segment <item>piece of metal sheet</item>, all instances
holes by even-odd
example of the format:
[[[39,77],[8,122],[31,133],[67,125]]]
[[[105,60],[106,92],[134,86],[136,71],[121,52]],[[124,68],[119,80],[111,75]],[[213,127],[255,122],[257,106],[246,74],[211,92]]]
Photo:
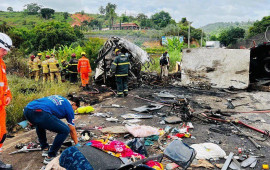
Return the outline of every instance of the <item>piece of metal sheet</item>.
[[[214,49],[199,48],[195,49],[187,49],[183,50],[182,65],[182,85],[191,86],[189,85],[198,86],[204,85],[209,86],[216,88],[228,88],[232,86],[238,89],[244,89],[248,87],[249,83],[249,75],[250,55],[250,51],[246,49]]]
[[[227,170],[233,157],[234,153],[232,152],[231,151],[223,166],[221,170]]]

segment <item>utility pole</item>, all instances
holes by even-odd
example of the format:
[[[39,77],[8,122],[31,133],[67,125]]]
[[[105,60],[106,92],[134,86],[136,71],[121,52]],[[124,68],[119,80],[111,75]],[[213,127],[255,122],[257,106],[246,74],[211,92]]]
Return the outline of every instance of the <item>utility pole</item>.
[[[202,46],[203,35],[203,31],[202,29],[201,40],[201,48]]]
[[[189,20],[189,24],[188,35],[188,48],[190,48],[190,28],[191,22]]]

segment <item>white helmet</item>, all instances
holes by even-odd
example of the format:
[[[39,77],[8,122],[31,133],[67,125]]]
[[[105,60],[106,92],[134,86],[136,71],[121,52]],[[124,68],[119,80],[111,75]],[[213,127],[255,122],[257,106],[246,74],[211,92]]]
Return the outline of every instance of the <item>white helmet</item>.
[[[5,50],[10,51],[10,49],[12,46],[12,41],[10,37],[4,33],[0,33],[0,48],[4,48]]]

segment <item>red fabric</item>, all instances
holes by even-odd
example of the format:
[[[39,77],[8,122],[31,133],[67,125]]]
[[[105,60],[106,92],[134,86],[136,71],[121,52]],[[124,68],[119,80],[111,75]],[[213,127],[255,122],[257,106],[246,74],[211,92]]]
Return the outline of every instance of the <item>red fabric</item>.
[[[103,144],[102,142],[93,140],[89,142],[93,143],[92,144],[91,146],[107,151],[109,151],[117,153],[121,153],[121,157],[126,157],[139,156],[143,159],[146,158],[142,155],[134,152],[122,142],[120,141],[113,141],[107,144]]]

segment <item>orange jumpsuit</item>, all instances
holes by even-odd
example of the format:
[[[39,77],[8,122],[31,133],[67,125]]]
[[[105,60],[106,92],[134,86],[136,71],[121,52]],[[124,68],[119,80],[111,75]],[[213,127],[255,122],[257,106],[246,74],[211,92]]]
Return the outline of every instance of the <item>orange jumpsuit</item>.
[[[6,137],[6,132],[7,134],[6,127],[6,112],[5,110],[7,96],[8,97],[12,98],[11,94],[10,89],[9,91],[6,75],[6,66],[3,60],[1,58],[0,60],[0,67],[1,65],[0,72],[0,148],[1,148]]]
[[[77,69],[80,74],[81,78],[82,86],[85,87],[86,87],[87,84],[89,84],[89,73],[93,72],[92,71],[90,66],[89,59],[87,59],[84,55],[83,57],[79,59]]]

